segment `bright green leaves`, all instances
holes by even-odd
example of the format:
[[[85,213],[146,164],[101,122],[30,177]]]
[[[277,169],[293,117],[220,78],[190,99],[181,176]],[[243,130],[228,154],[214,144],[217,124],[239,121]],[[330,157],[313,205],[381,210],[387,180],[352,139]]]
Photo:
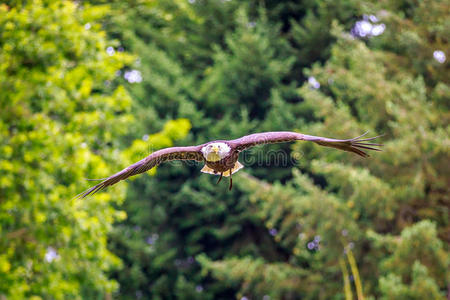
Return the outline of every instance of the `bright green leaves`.
[[[161,134],[166,135],[173,140],[176,140],[184,138],[188,133],[191,128],[191,125],[188,119],[176,119],[178,120],[173,120],[166,123],[161,133]]]
[[[84,3],[82,7],[74,2],[33,1],[22,5],[0,5],[0,89],[0,170],[2,174],[0,181],[0,247],[2,251],[0,258],[0,294],[10,299],[36,298],[73,299],[103,297],[117,289],[117,283],[106,276],[106,271],[120,266],[120,260],[107,249],[107,233],[111,231],[112,223],[125,218],[126,214],[113,208],[112,202],[122,201],[125,185],[118,186],[114,195],[104,193],[88,199],[70,200],[89,184],[85,179],[109,176],[120,167],[121,155],[118,148],[118,138],[129,133],[133,117],[130,113],[132,99],[124,88],[111,83],[115,78],[117,71],[133,62],[134,57],[123,52],[106,50],[116,44],[107,39],[97,20],[108,12],[105,6],[94,6]],[[171,142],[186,135],[190,128],[188,120],[178,120],[167,124],[167,128],[159,135]],[[161,142],[156,147],[167,146]]]
[[[99,11],[91,11],[87,4],[82,11],[73,2],[58,2],[44,3],[36,1],[27,5],[15,7],[2,6],[3,12],[0,17],[0,26],[5,28],[0,38],[2,66],[0,74],[2,91],[0,98],[2,131],[0,165],[6,176],[2,176],[0,214],[1,233],[0,245],[3,250],[0,293],[12,299],[37,295],[59,299],[69,296],[82,297],[84,287],[90,285],[90,293],[105,293],[114,290],[118,286],[106,277],[104,272],[114,266],[118,266],[119,260],[106,249],[106,234],[110,229],[115,213],[107,197],[90,202],[74,202],[69,200],[82,188],[86,174],[108,173],[107,163],[90,149],[95,146],[109,141],[125,131],[120,130],[131,118],[124,116],[130,105],[130,99],[122,88],[107,92],[103,81],[113,79],[115,71],[131,61],[131,56],[124,54],[108,56],[105,50],[107,43],[104,35],[94,23],[89,29],[85,24],[96,21],[93,15],[104,14]],[[102,127],[117,133],[101,136]],[[109,149],[103,147],[101,156],[108,156]]]

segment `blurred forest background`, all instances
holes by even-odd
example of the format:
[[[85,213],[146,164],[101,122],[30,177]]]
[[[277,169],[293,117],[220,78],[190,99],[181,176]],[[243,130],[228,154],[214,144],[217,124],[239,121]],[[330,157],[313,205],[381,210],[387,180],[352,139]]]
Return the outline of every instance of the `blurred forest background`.
[[[449,257],[450,225],[449,54],[450,10],[448,1],[428,0],[371,1],[367,0],[307,0],[303,1],[237,0],[20,1],[6,0],[0,6],[0,299],[420,299],[445,299],[450,287]],[[216,177],[199,173],[201,165],[170,163],[88,198],[79,200],[72,198],[95,183],[85,178],[105,178],[161,147],[198,144],[214,139],[231,139],[257,131],[291,130],[325,137],[350,138],[369,130],[371,135],[383,134],[384,151],[366,160],[351,154],[306,143],[261,146],[250,150],[251,156],[259,158],[235,175],[234,188],[229,193],[226,182],[216,186]],[[295,156],[299,159],[286,165],[275,164],[266,156],[268,150]]]

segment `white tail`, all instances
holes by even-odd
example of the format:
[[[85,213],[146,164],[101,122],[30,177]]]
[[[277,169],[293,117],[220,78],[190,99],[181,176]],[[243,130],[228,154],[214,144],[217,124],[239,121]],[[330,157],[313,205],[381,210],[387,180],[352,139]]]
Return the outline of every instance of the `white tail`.
[[[231,170],[231,174],[233,174],[235,173],[244,167],[242,164],[237,161],[233,167],[232,169],[227,171],[223,173],[223,176],[228,177],[230,176],[230,172]],[[217,172],[212,169],[206,165],[201,169],[201,172],[210,174],[215,175],[220,175],[220,172]]]

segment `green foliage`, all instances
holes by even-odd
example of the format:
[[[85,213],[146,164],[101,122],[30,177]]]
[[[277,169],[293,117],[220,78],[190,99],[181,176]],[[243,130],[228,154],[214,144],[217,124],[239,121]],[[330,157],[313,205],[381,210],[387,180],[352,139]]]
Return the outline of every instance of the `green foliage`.
[[[427,268],[433,272],[432,276],[441,286],[445,284],[446,273],[448,272],[448,258],[443,248],[442,241],[437,237],[436,226],[427,220],[423,220],[403,230],[399,239],[396,243],[393,253],[382,262],[383,269],[399,275],[407,281],[411,280],[410,276],[415,274],[417,269],[421,270],[425,268],[425,276]],[[420,264],[420,268],[415,265]],[[417,271],[423,276],[422,272]]]
[[[198,261],[202,266],[204,271],[211,270],[216,277],[227,285],[235,286],[237,283],[241,283],[243,287],[241,291],[236,295],[239,298],[243,297],[249,293],[256,297],[261,298],[269,296],[277,299],[281,299],[283,295],[294,295],[299,292],[305,290],[304,285],[307,273],[303,270],[284,263],[275,263],[267,262],[260,258],[256,259],[252,257],[234,258],[226,259],[222,261],[213,262],[204,256],[198,256]]]
[[[0,27],[4,28],[1,37],[1,122],[1,168],[3,173],[1,187],[1,244],[2,252],[1,293],[17,299],[33,295],[62,299],[66,295],[91,295],[109,292],[117,288],[117,284],[105,276],[105,271],[120,264],[118,258],[107,250],[105,233],[111,229],[112,222],[125,214],[112,209],[109,196],[105,195],[88,202],[70,200],[85,185],[83,178],[105,176],[111,171],[104,160],[94,150],[102,149],[102,157],[115,159],[111,147],[103,148],[106,143],[112,143],[131,120],[129,113],[130,99],[123,89],[109,90],[103,88],[104,81],[112,79],[114,72],[131,59],[126,55],[108,56],[105,51],[107,40],[94,22],[90,30],[85,29],[84,24],[94,21],[106,11],[101,8],[86,8],[81,11],[72,3],[36,3],[12,7],[2,5]]]
[[[0,8],[0,170],[0,249],[0,294],[12,299],[36,296],[43,298],[194,299],[355,299],[444,299],[449,280],[448,158],[449,154],[448,97],[448,5],[443,1],[301,1],[141,0],[117,1],[93,0],[79,4],[72,2],[32,1],[28,3],[10,1]],[[141,176],[84,200],[69,200],[91,184],[83,179],[105,177],[163,147],[204,143],[209,140],[234,138],[256,131],[291,130],[327,137],[350,138],[369,130],[371,135],[386,134],[378,139],[385,150],[366,159],[310,143],[283,144],[257,147],[241,155],[245,168],[234,176],[234,189],[229,193],[225,184],[215,185],[216,178],[201,173],[199,164],[170,162]],[[359,36],[350,30],[363,18],[385,26],[383,34]],[[438,49],[447,55],[445,63],[439,62],[432,55]]]
[[[199,96],[205,101],[205,109],[211,117],[217,117],[224,114],[238,114],[244,106],[252,119],[260,119],[264,117],[270,104],[268,100],[272,89],[281,85],[281,81],[289,71],[293,62],[293,57],[287,56],[288,44],[278,36],[279,28],[269,26],[263,14],[258,23],[252,23],[243,9],[236,11],[236,29],[229,34],[225,34],[225,48],[217,48],[213,57],[213,65],[205,70],[206,75],[201,87]]]
[[[443,298],[439,291],[439,288],[433,278],[428,276],[427,268],[416,261],[413,266],[412,279],[410,286],[403,284],[400,277],[391,273],[386,277],[380,277],[380,288],[382,295],[381,299],[425,299],[423,298],[432,299],[441,299]]]
[[[235,189],[229,194],[222,186],[214,187],[213,178],[199,175],[197,166],[161,166],[154,178],[134,181],[128,192],[128,201],[124,207],[130,218],[120,224],[112,238],[112,250],[125,260],[124,272],[113,274],[122,285],[120,297],[169,298],[251,298],[322,299],[358,296],[390,297],[389,285],[397,284],[399,297],[408,297],[410,289],[427,291],[439,298],[446,286],[448,256],[445,244],[422,253],[412,239],[403,238],[400,245],[396,241],[407,234],[410,226],[423,219],[430,219],[432,225],[419,229],[424,239],[437,246],[448,231],[448,209],[445,204],[448,177],[444,171],[448,152],[445,104],[447,83],[435,70],[444,67],[434,62],[426,40],[440,26],[427,27],[422,8],[414,13],[414,18],[404,14],[405,7],[359,1],[267,2],[265,8],[255,2],[215,1],[196,1],[190,4],[174,1],[141,2],[135,6],[117,2],[113,6],[119,13],[112,13],[107,23],[109,34],[119,38],[126,48],[140,57],[143,82],[139,85],[127,85],[131,94],[142,100],[135,114],[145,117],[140,124],[142,132],[149,128],[159,129],[164,119],[181,117],[190,119],[194,128],[186,142],[201,143],[211,139],[237,137],[254,131],[273,130],[293,130],[331,137],[352,137],[368,129],[374,134],[383,133],[384,151],[367,160],[307,143],[256,148],[249,152],[261,163],[248,163],[235,179]],[[377,37],[358,39],[348,33],[362,13],[375,14],[386,26],[385,33]],[[269,150],[276,150],[299,160],[299,170],[289,171],[295,165],[276,166],[261,162]],[[420,48],[433,70],[407,56]],[[312,76],[321,84],[319,90],[305,80]],[[430,44],[433,49],[445,49],[443,41]],[[396,248],[401,246],[410,251],[400,255]],[[399,24],[408,24],[409,36]],[[432,257],[432,263],[422,259],[423,255]],[[442,12],[432,9],[439,19]],[[400,273],[396,265],[407,268]],[[416,261],[422,265],[411,269]],[[415,274],[415,281],[406,275]]]
[[[380,261],[380,268],[385,275],[380,277],[379,282],[379,286],[381,293],[385,299],[421,299],[425,298],[436,299],[441,299],[442,295],[439,290],[439,286],[445,285],[448,274],[449,258],[444,248],[441,240],[437,237],[436,226],[428,220],[424,220],[404,229],[399,237],[395,237],[388,235],[382,235],[371,232],[367,234],[374,242],[375,247],[379,248],[383,247],[387,249],[390,255]],[[430,271],[434,273],[430,275]]]
[[[27,297],[59,299],[100,297],[117,289],[117,282],[107,276],[106,272],[121,265],[120,259],[107,249],[107,234],[112,228],[112,222],[125,219],[126,213],[113,207],[113,203],[121,203],[125,185],[118,186],[114,198],[109,194],[101,194],[97,197],[85,200],[76,200],[72,198],[90,184],[84,178],[101,178],[115,172],[120,165],[118,137],[126,134],[134,119],[130,113],[132,100],[123,86],[111,87],[110,82],[114,79],[116,71],[131,63],[134,57],[124,53],[107,54],[106,48],[114,43],[107,39],[97,20],[108,12],[107,7],[84,5],[82,9],[72,2],[34,1],[27,4],[1,4],[0,9],[0,90],[0,169],[3,174],[0,181],[0,293],[10,299],[22,299]],[[167,123],[163,131],[152,136],[155,140],[153,147],[164,147],[187,134],[190,126],[186,119]]]

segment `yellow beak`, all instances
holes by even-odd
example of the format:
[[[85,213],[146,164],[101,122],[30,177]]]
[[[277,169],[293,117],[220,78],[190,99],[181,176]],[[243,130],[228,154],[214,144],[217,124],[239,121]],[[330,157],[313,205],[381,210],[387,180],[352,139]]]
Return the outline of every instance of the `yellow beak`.
[[[217,145],[213,145],[212,147],[212,151],[217,154],[219,151],[219,147]]]

